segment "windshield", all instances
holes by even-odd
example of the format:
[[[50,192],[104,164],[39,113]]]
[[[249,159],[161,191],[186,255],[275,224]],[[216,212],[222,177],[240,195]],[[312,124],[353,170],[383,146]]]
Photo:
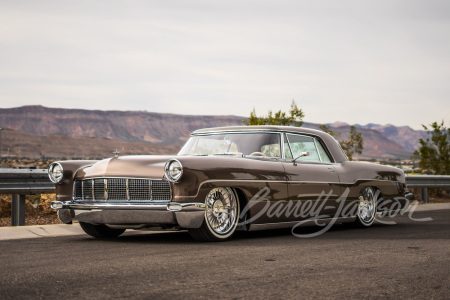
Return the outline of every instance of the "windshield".
[[[274,157],[280,157],[280,134],[276,133],[229,133],[225,134],[217,134],[193,136],[188,140],[184,147],[180,150],[179,155],[244,155]]]

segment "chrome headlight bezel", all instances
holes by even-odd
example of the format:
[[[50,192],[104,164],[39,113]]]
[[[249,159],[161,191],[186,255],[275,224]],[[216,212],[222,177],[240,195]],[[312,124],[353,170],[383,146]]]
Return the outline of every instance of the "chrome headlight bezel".
[[[173,182],[178,182],[181,177],[182,177],[183,171],[183,167],[180,161],[176,159],[171,159],[166,162],[165,167],[165,176],[168,181]]]
[[[64,174],[63,176],[64,170],[61,164],[57,162],[54,162],[49,166],[48,173],[50,179],[53,183],[57,184],[61,182],[64,176]]]

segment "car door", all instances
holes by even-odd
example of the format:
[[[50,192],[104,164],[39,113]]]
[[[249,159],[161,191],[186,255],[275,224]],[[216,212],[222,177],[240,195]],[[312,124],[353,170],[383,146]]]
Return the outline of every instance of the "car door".
[[[339,204],[337,200],[341,194],[341,189],[339,181],[339,177],[331,158],[322,142],[316,137],[298,134],[286,133],[284,137],[284,149],[285,159],[283,162],[286,174],[288,189],[288,200],[296,205],[296,213],[289,217],[289,221],[319,217],[320,218],[329,218],[334,216],[337,211]]]

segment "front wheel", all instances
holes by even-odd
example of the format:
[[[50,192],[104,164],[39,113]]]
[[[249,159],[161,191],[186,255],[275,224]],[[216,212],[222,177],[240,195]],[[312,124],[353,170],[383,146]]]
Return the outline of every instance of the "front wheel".
[[[205,211],[205,218],[200,228],[189,229],[189,233],[195,240],[202,241],[223,241],[229,239],[234,233],[238,224],[240,207],[239,206],[239,200],[233,190],[228,187],[218,187],[211,190],[206,197],[205,202],[206,206]]]
[[[83,222],[79,222],[80,225],[84,232],[91,236],[92,236],[96,238],[112,238],[117,237],[122,234],[125,230],[126,229],[115,229],[108,227],[105,225],[95,225],[88,223]]]

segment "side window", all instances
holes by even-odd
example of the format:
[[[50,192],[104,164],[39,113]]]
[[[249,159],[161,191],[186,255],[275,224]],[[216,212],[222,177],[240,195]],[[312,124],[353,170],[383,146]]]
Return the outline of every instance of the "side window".
[[[261,148],[261,152],[267,156],[270,157],[280,157],[280,145],[278,144],[270,144],[268,145],[263,145]]]
[[[331,160],[325,150],[320,142],[316,139],[316,143],[320,157],[321,157],[322,162],[329,163],[331,163]]]
[[[281,146],[280,139],[281,135],[277,133],[278,134],[267,134],[261,135],[258,141],[260,149],[259,151],[257,150],[255,151],[263,153],[265,156],[270,157],[274,157],[278,158],[281,157],[281,152],[280,150]]]
[[[287,134],[288,139],[291,151],[294,158],[300,157],[297,160],[321,162],[316,146],[315,140],[311,137],[292,134]],[[303,152],[309,152],[308,156],[299,157],[300,155]]]

